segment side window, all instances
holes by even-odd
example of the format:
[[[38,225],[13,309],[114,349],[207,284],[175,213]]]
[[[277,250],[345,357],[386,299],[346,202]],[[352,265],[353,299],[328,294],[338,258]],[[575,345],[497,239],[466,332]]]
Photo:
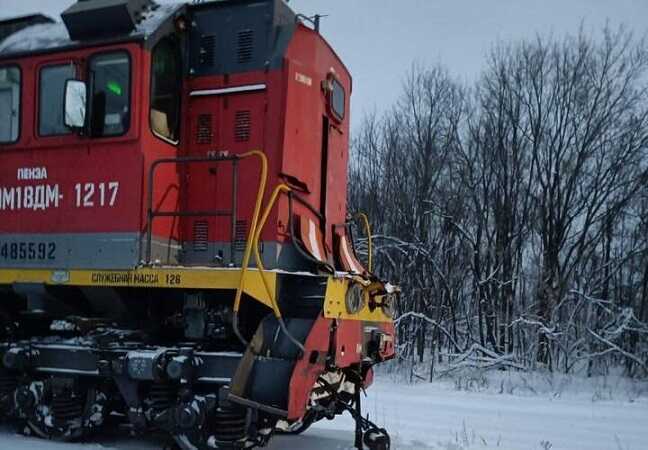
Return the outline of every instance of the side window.
[[[338,120],[343,120],[345,116],[346,100],[346,96],[343,85],[335,78],[332,81],[332,87],[330,97],[331,110]]]
[[[126,133],[130,127],[130,57],[125,51],[106,53],[93,56],[90,61],[90,66],[91,106],[90,135],[97,137],[118,136]]]
[[[180,112],[180,88],[182,69],[179,47],[176,40],[170,37],[164,39],[157,44],[152,53],[150,122],[153,133],[165,139],[175,142],[179,139]]]
[[[340,122],[345,119],[346,101],[346,93],[344,87],[336,77],[332,71],[323,83],[323,89],[326,95],[327,106],[328,112],[336,122]]]
[[[41,69],[40,74],[39,99],[39,135],[44,136],[50,136],[67,134],[71,131],[64,125],[64,98],[65,82],[69,79],[75,78],[75,66],[71,64],[63,64],[65,65],[48,66]]]
[[[16,67],[5,67],[0,69],[0,143],[12,143],[17,141],[19,135],[20,113],[21,71]]]

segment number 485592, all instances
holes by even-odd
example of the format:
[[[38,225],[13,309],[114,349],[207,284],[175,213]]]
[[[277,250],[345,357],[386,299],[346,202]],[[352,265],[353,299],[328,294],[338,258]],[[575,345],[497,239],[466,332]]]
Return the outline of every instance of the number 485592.
[[[8,243],[0,243],[0,259],[7,260],[54,260],[56,257],[56,243],[52,242],[14,242]]]

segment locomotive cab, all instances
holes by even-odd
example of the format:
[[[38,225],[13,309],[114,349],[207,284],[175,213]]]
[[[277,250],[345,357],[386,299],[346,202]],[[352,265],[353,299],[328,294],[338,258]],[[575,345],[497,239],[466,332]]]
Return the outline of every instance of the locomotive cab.
[[[159,430],[170,434],[181,448],[238,448],[265,444],[280,423],[288,430],[358,407],[360,389],[370,384],[373,365],[394,357],[393,313],[398,289],[377,277],[355,254],[349,228],[346,199],[351,77],[341,60],[310,21],[294,13],[283,0],[226,0],[191,4],[158,5],[148,0],[81,0],[62,13],[62,23],[40,15],[0,21],[0,407],[40,436],[74,440],[99,428],[115,403],[134,431]],[[56,416],[57,402],[75,405],[75,414]]]

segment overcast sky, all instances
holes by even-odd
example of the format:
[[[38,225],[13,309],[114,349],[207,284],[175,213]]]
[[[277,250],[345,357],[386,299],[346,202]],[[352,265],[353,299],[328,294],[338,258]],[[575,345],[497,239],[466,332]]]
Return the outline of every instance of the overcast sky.
[[[354,78],[354,91],[352,99],[352,121],[356,126],[364,113],[385,108],[395,101],[399,93],[404,75],[414,61],[429,65],[439,62],[448,67],[453,74],[467,81],[475,80],[484,64],[484,57],[493,44],[499,40],[505,41],[533,37],[536,33],[562,35],[566,33],[576,34],[582,21],[589,32],[599,31],[607,21],[614,27],[624,24],[638,35],[644,35],[648,30],[648,0],[290,0],[291,6],[298,12],[310,15],[317,13],[330,15],[322,21],[322,32],[332,44],[350,69]],[[75,0],[0,0],[0,16],[38,12],[56,16]]]

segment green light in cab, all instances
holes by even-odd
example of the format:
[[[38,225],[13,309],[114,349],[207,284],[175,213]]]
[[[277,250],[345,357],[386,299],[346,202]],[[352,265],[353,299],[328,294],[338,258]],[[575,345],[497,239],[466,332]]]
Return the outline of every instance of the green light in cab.
[[[107,84],[107,90],[114,94],[120,97],[123,93],[122,87],[117,82],[113,81],[109,81]]]

